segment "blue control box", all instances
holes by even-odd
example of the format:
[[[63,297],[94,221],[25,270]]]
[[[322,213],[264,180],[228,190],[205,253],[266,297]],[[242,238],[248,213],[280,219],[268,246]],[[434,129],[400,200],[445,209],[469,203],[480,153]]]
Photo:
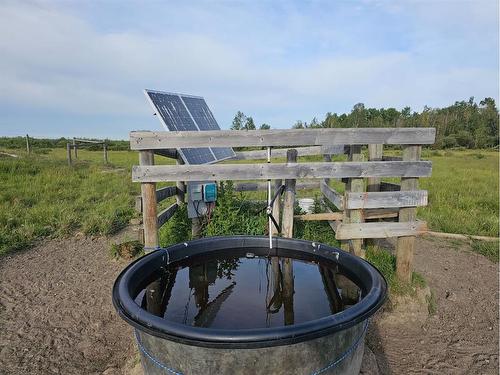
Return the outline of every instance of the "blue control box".
[[[203,184],[203,198],[204,202],[215,202],[217,198],[217,187],[216,183],[207,183]]]

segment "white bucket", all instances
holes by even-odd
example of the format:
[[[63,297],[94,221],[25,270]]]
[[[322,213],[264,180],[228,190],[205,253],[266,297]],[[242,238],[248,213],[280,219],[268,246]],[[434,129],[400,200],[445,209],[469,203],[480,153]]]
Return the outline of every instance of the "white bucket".
[[[314,199],[310,198],[301,198],[297,200],[300,208],[307,213],[312,213],[314,206]]]

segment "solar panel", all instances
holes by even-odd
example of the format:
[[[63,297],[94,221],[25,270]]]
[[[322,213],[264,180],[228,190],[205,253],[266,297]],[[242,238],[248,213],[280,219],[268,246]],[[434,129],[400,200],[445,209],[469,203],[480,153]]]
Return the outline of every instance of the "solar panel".
[[[146,96],[158,115],[160,120],[164,127],[171,131],[197,131],[220,130],[219,126],[203,98],[194,96],[149,90],[145,90]],[[186,164],[206,164],[224,160],[235,156],[234,151],[230,148],[183,148],[178,150]]]
[[[203,98],[197,97],[187,96],[181,95],[182,99],[186,105],[196,123],[197,123],[201,131],[208,130],[218,130],[220,129],[212,113]],[[217,159],[221,160],[233,157],[235,154],[231,148],[211,148],[212,151]]]

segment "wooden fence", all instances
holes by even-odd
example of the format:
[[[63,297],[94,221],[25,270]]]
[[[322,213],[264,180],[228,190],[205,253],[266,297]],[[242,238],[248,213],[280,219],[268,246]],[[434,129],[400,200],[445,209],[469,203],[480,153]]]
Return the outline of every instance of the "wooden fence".
[[[73,138],[72,143],[67,142],[67,157],[68,165],[72,167],[72,155],[71,150],[75,151],[74,152],[74,158],[78,160],[78,144],[87,144],[102,145],[103,149],[103,155],[104,163],[108,165],[108,146],[106,141],[98,141],[82,139]],[[29,148],[28,134],[27,137],[27,148]]]
[[[418,178],[431,176],[432,162],[420,160],[421,146],[435,142],[435,128],[351,128],[346,129],[307,129],[239,131],[171,132],[130,132],[130,149],[140,151],[140,166],[133,166],[132,175],[133,181],[141,183],[141,196],[136,205],[143,215],[144,233],[144,245],[149,248],[158,248],[158,228],[170,218],[184,201],[185,182],[210,180],[214,181],[235,180],[247,181],[235,184],[236,191],[252,191],[266,189],[268,184],[256,180],[294,181],[294,189],[319,189],[325,199],[340,211],[296,218],[307,220],[328,220],[343,248],[364,258],[363,240],[367,239],[397,237],[396,255],[397,259],[397,274],[400,279],[407,281],[411,278],[415,236],[427,231],[426,223],[416,219],[416,207],[427,205],[427,191],[418,189]],[[287,152],[284,146],[295,147],[298,156],[323,155],[325,162],[296,162],[278,163],[228,163],[209,165],[183,165],[174,149],[181,148],[212,147],[282,147],[271,152],[273,157],[283,157]],[[262,159],[266,157],[266,150],[238,152],[234,160]],[[383,156],[383,145],[402,145],[402,157]],[[178,159],[177,165],[154,165],[154,154]],[[176,195],[177,201],[161,212],[157,213],[157,202]],[[330,179],[340,179],[345,185],[345,192],[341,194],[331,186]],[[331,154],[347,153],[348,161],[331,162]],[[156,190],[156,183],[166,181],[176,182],[176,186]],[[401,184],[380,181],[385,177],[400,178]],[[368,145],[368,161],[364,156],[361,148]]]

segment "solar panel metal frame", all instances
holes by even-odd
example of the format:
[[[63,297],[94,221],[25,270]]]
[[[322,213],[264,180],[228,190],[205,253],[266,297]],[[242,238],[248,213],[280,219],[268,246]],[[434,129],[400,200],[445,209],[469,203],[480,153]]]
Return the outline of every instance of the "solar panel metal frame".
[[[217,126],[220,131],[220,127],[217,122],[204,98],[200,96],[170,92],[155,90],[148,89],[144,89],[144,93],[148,101],[154,110],[162,125],[166,130],[171,131],[160,113],[158,113],[158,109],[153,101],[149,95],[149,93],[170,95],[178,97],[181,101],[183,105],[185,110],[186,110],[195,126],[197,131],[203,131],[198,124],[183,99],[183,97],[190,98],[199,99],[203,100],[211,114]],[[201,164],[211,164],[230,159],[236,156],[236,155],[233,149],[228,147],[232,154],[231,156],[220,158],[217,157],[214,151],[211,147],[205,147],[210,150],[211,156],[212,154],[214,160],[209,161]],[[182,149],[177,149],[185,163],[189,164],[186,154],[184,153]]]

